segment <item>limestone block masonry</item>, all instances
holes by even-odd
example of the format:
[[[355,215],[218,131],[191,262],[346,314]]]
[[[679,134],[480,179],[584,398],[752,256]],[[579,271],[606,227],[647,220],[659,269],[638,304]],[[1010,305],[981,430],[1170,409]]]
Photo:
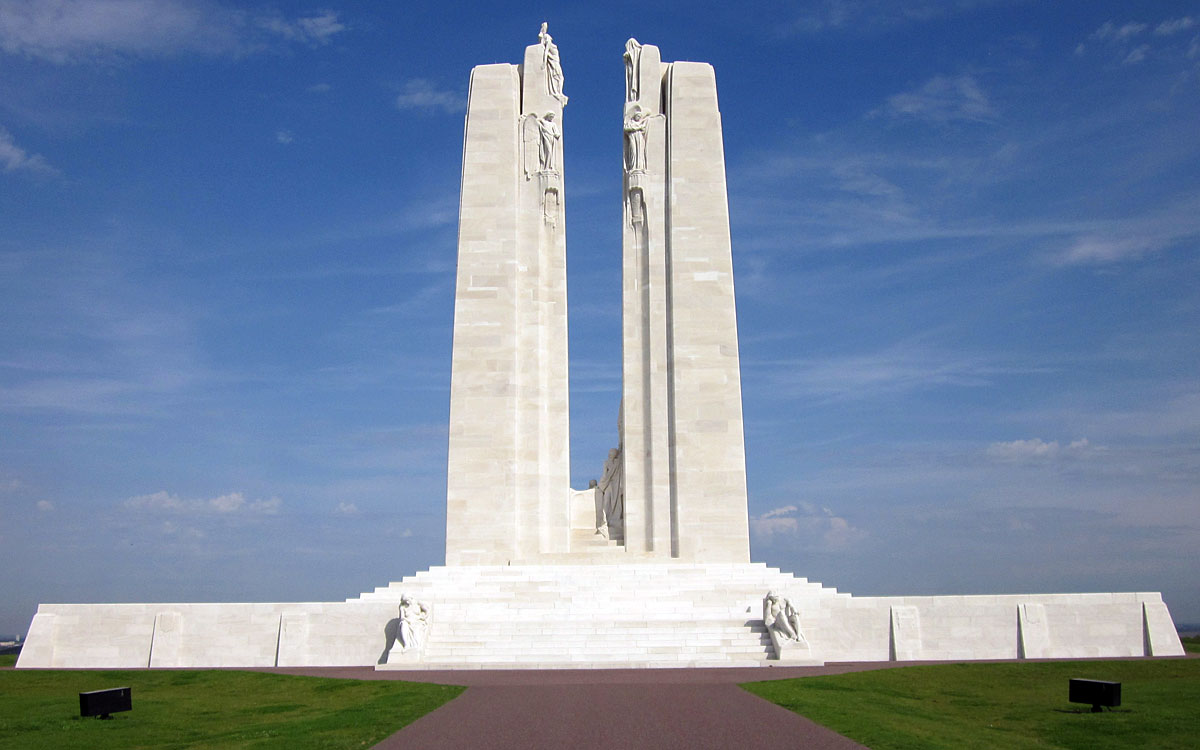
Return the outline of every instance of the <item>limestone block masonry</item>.
[[[743,666],[840,661],[1020,659],[1183,655],[1183,647],[1159,593],[1107,593],[894,597],[854,597],[750,560],[739,356],[721,123],[713,67],[703,63],[662,61],[658,48],[630,39],[625,46],[622,344],[622,401],[618,450],[611,454],[602,488],[576,491],[569,486],[564,149],[564,75],[558,49],[545,24],[519,64],[482,65],[472,70],[464,136],[449,428],[446,563],[340,603],[41,604],[32,622],[17,668],[146,668],[376,665],[379,669]],[[782,611],[795,638],[767,632],[764,612],[775,627]],[[609,536],[595,534],[600,489]],[[766,593],[776,593],[781,609],[764,608]]]
[[[17,665],[21,668],[140,668],[374,665],[383,669],[567,668],[768,666],[778,662],[762,618],[763,593],[773,589],[796,604],[808,650],[802,662],[1113,657],[1183,655],[1183,650],[1161,596],[1156,593],[905,597],[855,597],[758,563],[672,564],[646,563],[609,565],[446,566],[433,568],[340,603],[208,604],[41,604]],[[388,662],[402,593],[427,604],[433,616],[421,658]],[[1036,611],[1036,633],[1029,628],[1029,611]]]
[[[542,45],[528,47],[523,65],[496,64],[476,67],[472,72],[465,128],[452,364],[447,497],[447,562],[453,565],[535,560],[540,554],[567,553],[570,535],[569,432],[564,197],[562,162],[562,104],[549,94]]]
[[[626,147],[645,154],[641,163],[626,162],[623,240],[623,386],[622,413],[626,499],[625,548],[660,560],[749,562],[749,544],[739,356],[721,122],[713,68],[708,64],[687,62],[663,63],[657,47],[631,42],[627,56],[627,82],[637,81],[636,91],[627,84],[627,140],[635,138],[628,120],[633,111],[647,121],[637,146]]]

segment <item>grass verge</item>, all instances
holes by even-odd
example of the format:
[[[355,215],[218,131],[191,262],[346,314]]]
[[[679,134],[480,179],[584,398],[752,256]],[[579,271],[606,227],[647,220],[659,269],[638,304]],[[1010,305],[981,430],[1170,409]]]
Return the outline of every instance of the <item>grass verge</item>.
[[[831,676],[749,683],[741,687],[877,750],[961,750],[975,748],[1100,750],[1135,747],[1140,750],[1194,748],[1200,731],[1200,659],[1168,659],[1158,660],[960,664],[909,667]],[[1089,707],[1067,702],[1068,679],[1076,677],[1122,682],[1122,707],[1094,715]]]
[[[1192,653],[1200,653],[1200,636],[1190,636],[1181,638],[1185,651]]]
[[[9,667],[14,666],[18,655],[16,654],[2,654],[0,657],[0,667]]]
[[[359,681],[235,671],[41,671],[11,671],[0,674],[0,748],[173,748],[336,748],[369,747],[460,694],[466,688],[389,680]],[[113,715],[111,721],[79,718],[78,692],[124,686],[132,687],[133,711]]]

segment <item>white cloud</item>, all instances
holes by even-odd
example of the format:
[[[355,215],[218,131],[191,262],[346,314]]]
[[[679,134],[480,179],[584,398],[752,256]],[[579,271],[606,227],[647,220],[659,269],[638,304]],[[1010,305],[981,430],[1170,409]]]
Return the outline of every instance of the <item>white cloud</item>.
[[[293,143],[295,139],[293,134],[289,131],[285,130],[278,130],[275,134],[275,138],[277,143],[285,145]]]
[[[424,79],[411,79],[405,83],[402,92],[398,95],[395,103],[397,108],[403,110],[411,109],[420,110],[428,112],[439,111],[451,114],[461,112],[465,106],[465,98],[457,92],[438,89],[431,81]]]
[[[48,176],[58,174],[58,170],[48,164],[41,155],[31,155],[15,143],[10,133],[0,126],[0,165],[4,172],[10,172],[23,171],[35,174]]]
[[[909,117],[936,122],[945,122],[953,120],[988,121],[994,118],[995,113],[987,97],[973,76],[965,74],[953,77],[936,76],[914,91],[900,93],[889,97],[883,111],[891,117]]]
[[[1089,458],[1105,450],[1104,446],[1094,446],[1085,438],[1076,439],[1064,446],[1055,441],[1046,442],[1039,438],[1021,439],[1005,442],[997,442],[990,444],[986,450],[986,455],[993,460],[1009,463],[1043,463],[1063,459]]]
[[[796,512],[800,509],[795,505],[789,505],[770,510],[757,517],[760,519],[766,519],[781,516],[785,516]]]
[[[353,515],[358,513],[358,507],[353,503],[349,503],[342,501],[344,502],[339,502],[335,510],[336,513],[347,515]]]
[[[1146,30],[1147,25],[1143,23],[1133,22],[1125,23],[1119,27],[1110,20],[1102,25],[1090,36],[1095,39],[1114,41],[1124,41],[1137,35]]]
[[[347,29],[338,19],[337,12],[325,11],[318,14],[290,20],[280,17],[262,18],[257,22],[260,27],[285,39],[315,45],[325,45],[336,34]]]
[[[39,500],[36,504],[37,510],[44,512],[52,512],[55,508],[54,504],[48,500]]]
[[[1128,53],[1128,55],[1123,59],[1122,64],[1128,65],[1137,63],[1143,61],[1150,49],[1149,45],[1144,44],[1136,47]]]
[[[160,532],[165,536],[189,539],[200,539],[205,538],[206,534],[202,530],[189,525],[181,524],[168,520],[164,520],[158,527]]]
[[[111,56],[161,57],[187,53],[238,55],[265,48],[273,39],[316,46],[327,44],[331,36],[346,29],[335,13],[326,11],[293,19],[275,15],[259,18],[245,11],[203,0],[0,0],[0,51],[59,63],[76,62]]]
[[[310,93],[315,93],[319,94],[323,93],[327,93],[332,90],[332,86],[327,83],[321,82],[308,87],[307,90]]]
[[[1162,22],[1155,28],[1154,33],[1161,36],[1171,35],[1188,29],[1196,25],[1196,20],[1189,16],[1179,18]]]
[[[1116,238],[1099,236],[1088,236],[1077,239],[1057,260],[1061,265],[1102,264],[1140,257],[1158,248],[1158,243],[1147,237]]]
[[[185,514],[232,514],[237,513],[267,515],[277,514],[282,504],[280,499],[276,497],[265,500],[260,499],[247,501],[242,492],[235,492],[207,499],[182,499],[175,495],[162,491],[150,494],[131,497],[124,501],[123,506],[128,509]]]
[[[763,542],[782,541],[798,539],[807,544],[820,546],[827,549],[839,549],[847,547],[865,538],[868,533],[855,527],[845,518],[837,515],[827,507],[818,508],[810,503],[800,503],[799,505],[791,504],[770,510],[750,518],[750,529],[752,534]]]
[[[1076,236],[1065,248],[1052,256],[1051,262],[1057,265],[1101,265],[1136,259],[1169,248],[1173,245],[1200,236],[1200,197],[1188,197],[1146,215],[1110,221],[1097,230]]]

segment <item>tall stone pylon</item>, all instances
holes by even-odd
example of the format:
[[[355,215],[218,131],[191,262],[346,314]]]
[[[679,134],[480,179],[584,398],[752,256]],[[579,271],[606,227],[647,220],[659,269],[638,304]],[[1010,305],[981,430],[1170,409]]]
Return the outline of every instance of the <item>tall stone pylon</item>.
[[[625,161],[623,251],[623,369],[622,436],[625,496],[624,541],[626,551],[656,559],[704,562],[749,562],[749,545],[744,442],[738,342],[721,120],[712,65],[689,62],[663,63],[657,46],[626,42]]]
[[[451,392],[447,518],[447,565],[588,561],[615,562],[614,554],[634,562],[749,562],[748,520],[738,345],[721,123],[713,68],[700,62],[663,63],[656,47],[629,40],[625,51],[622,401],[619,482],[602,479],[596,512],[607,541],[598,546],[580,543],[571,526],[590,509],[570,507],[592,496],[570,490],[562,112],[566,101],[558,50],[543,24],[538,43],[527,48],[523,65],[483,65],[473,69],[465,130]]]
[[[538,44],[526,48],[523,65],[500,64],[477,66],[472,71],[464,139],[450,407],[447,504],[447,565],[534,563],[541,554],[567,552],[569,531],[569,422],[562,115],[566,100],[559,51],[543,23]]]

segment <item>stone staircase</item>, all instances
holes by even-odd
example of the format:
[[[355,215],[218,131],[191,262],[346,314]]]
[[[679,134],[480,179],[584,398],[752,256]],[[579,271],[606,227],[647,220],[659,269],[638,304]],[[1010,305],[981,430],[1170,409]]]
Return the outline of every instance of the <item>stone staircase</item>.
[[[802,609],[819,608],[821,600],[850,596],[760,564],[683,564],[637,563],[616,564],[437,567],[376,589],[350,601],[398,601],[402,592],[431,606],[433,624],[420,662],[380,666],[405,669],[474,668],[580,668],[758,666],[766,663],[773,649],[761,621],[761,600],[768,589],[780,589]]]
[[[625,555],[625,551],[621,537],[607,538],[597,535],[592,528],[586,529],[571,529],[570,548],[573,554]]]

